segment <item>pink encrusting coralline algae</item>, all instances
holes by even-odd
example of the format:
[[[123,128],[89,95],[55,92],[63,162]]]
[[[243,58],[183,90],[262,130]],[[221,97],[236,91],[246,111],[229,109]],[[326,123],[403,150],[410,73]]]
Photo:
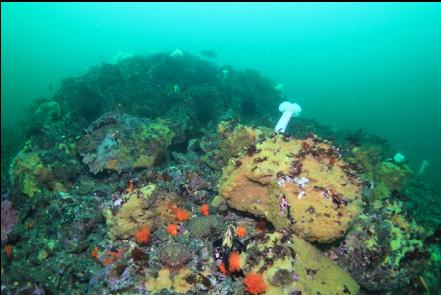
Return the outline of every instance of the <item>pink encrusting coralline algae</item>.
[[[17,222],[17,218],[16,211],[11,207],[12,203],[9,201],[2,201],[1,204],[1,241],[3,242],[8,240],[8,234],[12,231],[15,226]]]

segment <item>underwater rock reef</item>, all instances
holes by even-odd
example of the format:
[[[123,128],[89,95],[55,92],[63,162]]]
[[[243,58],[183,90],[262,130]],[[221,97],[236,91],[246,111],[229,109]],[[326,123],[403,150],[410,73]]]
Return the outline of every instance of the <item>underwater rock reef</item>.
[[[271,131],[278,119],[277,106],[284,98],[276,84],[252,70],[239,71],[230,66],[218,66],[185,52],[178,54],[162,53],[149,56],[131,56],[95,67],[82,76],[65,80],[51,99],[38,99],[29,109],[29,118],[15,131],[2,129],[2,277],[2,294],[304,294],[438,294],[441,281],[441,206],[440,185],[411,170],[406,163],[393,161],[394,152],[386,140],[359,130],[334,130],[311,119],[296,118],[283,135]],[[12,137],[8,143],[3,140],[6,135]]]

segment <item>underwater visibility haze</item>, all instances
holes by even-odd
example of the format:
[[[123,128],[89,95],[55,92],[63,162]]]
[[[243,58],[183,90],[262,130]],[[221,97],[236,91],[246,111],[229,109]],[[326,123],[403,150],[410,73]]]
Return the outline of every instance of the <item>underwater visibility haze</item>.
[[[350,294],[441,294],[441,117],[441,4],[433,3],[1,3],[1,293],[8,294]]]

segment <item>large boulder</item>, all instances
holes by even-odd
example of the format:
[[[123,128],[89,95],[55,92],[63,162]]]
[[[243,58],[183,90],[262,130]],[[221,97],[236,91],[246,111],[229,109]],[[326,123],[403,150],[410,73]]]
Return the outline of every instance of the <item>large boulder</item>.
[[[165,121],[133,117],[125,114],[113,113],[106,113],[90,125],[85,135],[77,142],[77,149],[81,156],[84,163],[88,165],[91,172],[96,174],[104,170],[120,172],[131,169],[143,169],[152,167],[164,154],[168,147],[171,143],[175,133],[169,128]]]
[[[106,209],[104,213],[111,238],[116,239],[127,239],[134,236],[137,229],[141,227],[146,226],[152,230],[169,223],[175,220],[172,209],[178,201],[177,195],[173,193],[168,193],[160,190],[153,184],[132,191],[122,195],[119,202],[123,203],[120,207],[116,206],[111,209]]]
[[[429,234],[424,228],[417,225],[402,209],[403,203],[399,201],[384,200],[386,201],[374,201],[379,205],[373,204],[371,212],[360,214],[345,238],[337,248],[328,250],[328,255],[335,258],[338,263],[349,272],[358,283],[370,291],[391,290],[403,287],[417,277],[428,265],[429,256],[427,244],[424,242]]]
[[[246,153],[237,158],[231,159],[229,163],[224,169],[219,185],[219,192],[225,199],[230,207],[250,213],[256,216],[265,218],[273,224],[276,229],[292,229],[299,236],[309,241],[326,242],[331,242],[343,236],[347,230],[351,222],[361,211],[361,197],[362,185],[355,174],[340,156],[337,148],[333,147],[330,143],[313,136],[302,140],[288,138],[281,135],[277,135],[268,138],[253,146],[249,146]]]
[[[265,236],[264,242],[253,242],[249,244],[246,251],[241,256],[241,263],[244,273],[261,273],[266,286],[266,290],[265,294],[334,294],[338,295],[351,294],[358,294],[359,287],[357,283],[352,279],[350,275],[340,268],[313,246],[305,241],[294,235],[284,235],[276,232]]]
[[[33,197],[38,193],[46,191],[51,191],[62,192],[68,190],[72,185],[80,169],[81,164],[75,156],[75,148],[74,144],[67,141],[56,144],[50,149],[43,149],[34,144],[29,140],[25,146],[16,156],[13,160],[10,166],[9,173],[11,183],[15,191],[23,194],[29,197]]]

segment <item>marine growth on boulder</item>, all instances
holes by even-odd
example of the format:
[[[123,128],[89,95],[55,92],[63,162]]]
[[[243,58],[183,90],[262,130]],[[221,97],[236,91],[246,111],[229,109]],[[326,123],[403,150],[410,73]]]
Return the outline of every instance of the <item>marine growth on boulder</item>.
[[[348,163],[343,160],[337,148],[315,136],[304,139],[295,139],[280,135],[275,135],[257,142],[250,143],[242,155],[231,160],[227,167],[223,168],[223,174],[220,180],[219,191],[231,207],[268,220],[278,229],[291,229],[299,236],[309,241],[330,242],[342,237],[346,232],[351,222],[361,212],[361,202],[362,184]]]

